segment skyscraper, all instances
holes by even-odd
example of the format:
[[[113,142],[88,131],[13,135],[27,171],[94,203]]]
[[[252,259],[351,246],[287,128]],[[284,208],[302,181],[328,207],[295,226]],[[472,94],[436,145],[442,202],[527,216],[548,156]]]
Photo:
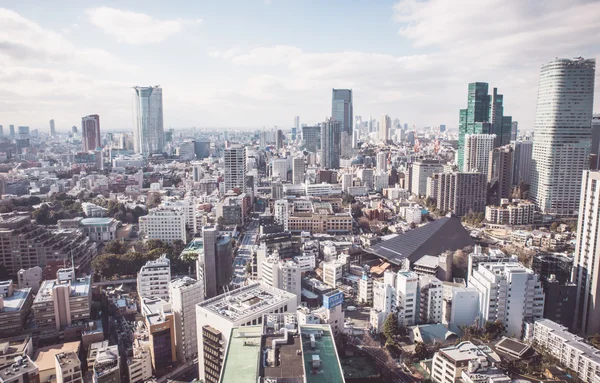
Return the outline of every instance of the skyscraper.
[[[572,280],[577,286],[576,308],[573,327],[579,332],[590,335],[600,332],[600,301],[598,297],[600,293],[600,229],[598,218],[600,211],[600,171],[584,171],[581,188],[576,247],[574,255],[574,264]]]
[[[0,137],[3,137],[4,135],[3,127],[4,126],[0,125]]]
[[[95,149],[101,146],[99,115],[89,115],[82,118],[82,135],[83,147],[84,151],[90,151]]]
[[[530,197],[539,209],[545,213],[563,215],[576,215],[578,210],[583,171],[589,168],[589,157],[591,142],[591,127],[594,90],[595,60],[579,58],[572,59],[556,59],[542,66],[539,83],[534,137]]]
[[[146,156],[163,153],[165,138],[163,126],[163,115],[162,90],[159,86],[143,87],[137,86],[133,88],[134,92],[134,148],[135,152]]]
[[[246,148],[239,146],[234,146],[224,149],[224,176],[225,190],[228,191],[237,188],[243,191],[246,172]]]
[[[283,131],[280,129],[279,128],[276,132],[276,149],[278,150],[283,148]]]
[[[340,136],[344,135],[340,133],[341,127],[341,122],[331,119],[321,124],[321,167],[327,169],[338,169],[340,164],[341,144]]]
[[[15,129],[14,125],[10,124],[12,125],[9,125],[9,133],[10,137],[14,137],[15,135]]]
[[[496,136],[492,134],[466,134],[464,140],[464,163],[462,171],[469,172],[479,172],[484,173],[487,177],[490,153],[494,147],[494,144],[496,140]]]
[[[501,204],[501,199],[510,197],[512,193],[513,175],[512,175],[514,159],[514,154],[512,146],[506,145],[501,147],[495,148],[489,153],[489,168],[487,172],[487,179],[489,186],[489,203],[498,206]]]
[[[513,181],[513,185],[517,185],[522,182],[526,184],[530,184],[531,165],[533,145],[533,141],[525,140],[523,141],[519,140],[511,143],[514,149]]]
[[[54,119],[52,119],[49,121],[50,129],[50,136],[55,136],[56,134],[55,127],[55,123]]]
[[[461,170],[464,165],[464,136],[467,134],[495,134],[496,136],[494,147],[502,146],[510,143],[510,137],[512,126],[512,117],[508,116],[504,116],[503,103],[503,95],[497,93],[497,88],[494,88],[491,95],[488,94],[489,84],[477,82],[475,83],[470,83],[468,87],[468,100],[467,109],[460,109],[459,127],[458,166]]]
[[[515,141],[517,139],[518,133],[518,122],[516,121],[512,121],[511,130],[511,141]]]
[[[305,178],[305,166],[304,157],[297,157],[292,159],[292,183],[295,184],[300,184],[304,182]]]
[[[316,152],[321,146],[321,128],[318,124],[314,126],[302,126],[302,138],[304,149],[310,152]]]
[[[341,138],[340,142],[341,148],[341,155],[345,156],[349,156],[351,151],[353,128],[353,114],[352,91],[351,89],[332,89],[332,119],[340,123],[340,132]]]
[[[382,115],[381,118],[380,126],[379,131],[379,138],[382,142],[386,143],[385,142],[390,139],[391,121],[391,120],[390,116],[386,115]]]

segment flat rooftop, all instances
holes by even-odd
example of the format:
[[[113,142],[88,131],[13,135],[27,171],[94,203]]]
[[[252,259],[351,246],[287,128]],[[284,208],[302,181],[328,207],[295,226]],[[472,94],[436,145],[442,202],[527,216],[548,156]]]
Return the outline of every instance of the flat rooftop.
[[[302,339],[302,349],[304,362],[305,378],[306,383],[319,383],[344,382],[344,379],[335,346],[334,340],[329,325],[313,324],[309,325],[301,325],[300,328]],[[319,356],[321,366],[314,374],[312,371],[312,360],[315,355]],[[315,349],[311,349],[311,343],[310,334],[315,334]]]
[[[261,345],[262,325],[257,325],[253,326],[233,327],[231,334],[226,356],[225,357],[220,382],[251,383],[256,383],[259,376],[259,366],[261,359]]]
[[[450,359],[455,362],[462,361],[468,361],[480,357],[486,357],[486,354],[474,344],[470,342],[466,341],[467,342],[462,342],[455,346],[440,349],[439,351]]]
[[[149,325],[153,325],[163,323],[165,322],[164,314],[171,313],[171,308],[170,303],[159,298],[153,297],[148,297],[142,299],[142,313],[148,322]],[[167,311],[163,311],[166,307]]]
[[[22,361],[18,366],[14,367],[12,363],[7,365],[0,368],[0,381],[4,382],[14,380],[15,376],[23,374],[26,376],[31,372],[36,371],[38,368],[29,358],[26,354]],[[27,381],[26,377],[23,381]]]
[[[28,297],[31,293],[31,288],[25,288],[23,289],[17,289],[13,290],[13,295],[8,297],[3,297],[4,303],[4,308],[0,309],[0,313],[18,312],[22,309],[24,304],[27,300]]]
[[[269,311],[268,307],[279,305],[284,302],[292,299],[297,300],[294,294],[282,290],[256,283],[256,284],[245,286],[232,291],[228,294],[221,295],[198,304],[199,307],[205,310],[210,311],[229,321],[238,321],[254,315],[258,311]]]
[[[59,366],[63,369],[72,369],[82,365],[76,352],[72,351],[68,351],[66,352],[59,353],[54,357],[58,360]]]
[[[70,285],[71,289],[70,296],[72,297],[79,296],[81,297],[89,295],[91,284],[91,280],[90,276],[82,278],[76,278],[74,282],[66,283],[58,283],[57,279],[51,280],[47,280],[43,281],[38,293],[33,303],[40,303],[50,301],[52,300],[52,291],[54,287],[61,285]]]
[[[265,378],[285,378],[287,383],[291,379],[296,378],[300,383],[304,374],[304,368],[302,355],[301,351],[302,347],[301,337],[289,335],[287,343],[279,345],[277,355],[280,364],[276,366],[263,366],[261,376]],[[263,340],[263,349],[271,348],[273,340],[283,338],[281,334],[272,334],[264,337]]]
[[[541,325],[546,326],[555,335],[562,339],[567,344],[577,350],[582,354],[581,356],[594,362],[600,365],[600,351],[596,348],[589,344],[585,343],[584,339],[568,331],[566,327],[560,325],[555,322],[548,319],[540,319],[535,322],[534,326]]]
[[[39,348],[36,352],[34,357],[34,361],[38,367],[40,372],[46,370],[55,369],[55,355],[65,352],[72,352],[79,353],[80,341],[75,341],[77,342],[72,342],[60,344]]]

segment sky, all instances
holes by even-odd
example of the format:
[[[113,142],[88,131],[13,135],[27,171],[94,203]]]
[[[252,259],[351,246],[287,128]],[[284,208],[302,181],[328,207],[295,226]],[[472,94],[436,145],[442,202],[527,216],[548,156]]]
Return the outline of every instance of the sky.
[[[297,114],[306,125],[322,121],[331,114],[331,88],[353,88],[355,115],[377,118],[384,113],[418,127],[445,124],[452,129],[458,126],[459,109],[466,107],[468,82],[487,82],[505,96],[505,114],[518,121],[521,130],[533,129],[540,66],[556,57],[583,57],[600,59],[600,0],[393,0],[264,0],[212,1],[150,0],[90,1],[69,0],[0,2],[0,16],[0,125],[27,125],[48,132],[51,118],[60,132],[81,124],[81,116],[99,113],[102,131],[132,130],[132,86],[160,85],[163,89],[164,128],[290,128]],[[600,112],[600,69],[596,76],[595,112]]]

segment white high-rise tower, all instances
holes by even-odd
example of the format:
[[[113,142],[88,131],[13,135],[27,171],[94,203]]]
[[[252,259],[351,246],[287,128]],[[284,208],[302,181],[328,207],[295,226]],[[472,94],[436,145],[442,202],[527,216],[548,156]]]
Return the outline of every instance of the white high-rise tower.
[[[133,135],[135,152],[147,156],[163,153],[165,142],[163,123],[162,89],[158,86],[146,87],[141,87],[137,86],[133,88],[134,92],[134,128]]]
[[[578,212],[582,174],[589,166],[589,157],[591,142],[591,126],[593,106],[595,66],[595,60],[579,58],[570,59],[556,59],[542,66],[539,83],[534,138],[530,195],[532,200],[542,212],[561,215],[574,215]]]

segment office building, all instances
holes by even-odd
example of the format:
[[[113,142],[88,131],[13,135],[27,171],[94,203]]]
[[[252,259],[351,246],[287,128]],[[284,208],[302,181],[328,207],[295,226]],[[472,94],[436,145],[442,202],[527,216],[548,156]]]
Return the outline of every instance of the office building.
[[[474,287],[478,290],[480,295],[479,308],[480,326],[489,321],[499,321],[505,325],[505,333],[512,337],[518,337],[522,335],[524,321],[536,318],[542,318],[544,309],[544,292],[540,281],[534,272],[517,262],[503,262],[487,263],[478,263],[478,268],[473,270],[468,280],[469,287]]]
[[[154,370],[162,371],[173,364],[177,359],[175,339],[175,327],[173,311],[169,302],[156,297],[147,297],[141,299],[141,313],[143,317],[149,337],[150,353]]]
[[[382,172],[387,172],[388,168],[388,156],[389,156],[388,152],[380,152],[378,153],[377,154],[377,169]]]
[[[533,141],[524,141],[521,140],[512,142],[514,162],[513,169],[513,185],[518,185],[522,182],[529,185],[531,181],[531,165],[533,150]]]
[[[11,279],[6,281],[0,281],[0,334],[15,334],[23,330],[31,310],[33,299],[32,288],[16,288],[13,284]]]
[[[460,109],[459,127],[458,166],[459,170],[464,168],[464,160],[465,134],[493,134],[497,136],[493,147],[497,147],[509,144],[511,135],[512,125],[512,117],[508,116],[504,116],[503,103],[503,95],[497,93],[497,88],[494,88],[492,94],[488,94],[489,84],[477,82],[468,84],[468,98],[467,109]]]
[[[340,149],[338,156],[350,157],[352,145],[353,129],[353,106],[352,89],[332,89],[332,120],[339,122],[339,130],[337,135]]]
[[[382,115],[380,124],[379,129],[379,140],[384,143],[386,143],[391,137],[390,138],[391,124],[391,120],[390,116],[386,115]]]
[[[99,115],[90,115],[82,117],[82,135],[83,151],[93,151],[102,146],[101,141]]]
[[[147,239],[158,239],[165,242],[170,243],[176,240],[180,240],[186,243],[186,214],[183,208],[175,207],[166,207],[160,206],[155,208],[150,209],[147,215],[139,217],[139,225],[140,237]]]
[[[598,355],[598,349],[586,342],[585,339],[569,332],[567,328],[545,318],[534,322],[533,327],[533,344],[545,350],[549,353],[565,367],[575,372],[580,380],[586,382],[596,382],[600,372],[600,355]]]
[[[510,140],[512,141],[516,141],[518,137],[518,122],[516,121],[512,121],[511,128],[511,136]]]
[[[438,160],[420,160],[412,164],[411,193],[418,196],[423,196],[426,194],[427,184],[427,178],[432,176],[433,174],[440,173],[444,171],[444,165]]]
[[[283,228],[285,231],[289,230],[288,222],[289,214],[289,205],[286,199],[276,200],[273,207],[274,213],[274,218],[276,223],[283,226]]]
[[[128,377],[130,383],[143,383],[149,380],[153,376],[152,363],[152,359],[148,342],[144,342],[139,339],[134,339],[132,347],[133,351],[132,356],[127,359]]]
[[[340,166],[341,146],[340,135],[344,136],[341,131],[341,122],[332,119],[321,124],[321,167],[325,169],[338,169]]]
[[[367,187],[368,190],[372,190],[374,186],[374,173],[373,169],[367,169],[363,168],[358,171],[358,177],[360,180],[362,185]]]
[[[418,282],[418,296],[419,302],[418,323],[424,324],[429,323],[441,323],[443,318],[443,286],[441,281],[434,276],[428,275],[420,275]]]
[[[174,317],[175,333],[175,341],[177,352],[177,358],[180,363],[183,363],[193,359],[196,355],[198,350],[197,344],[196,323],[196,313],[195,306],[203,301],[204,297],[204,288],[200,281],[187,277],[173,280],[169,283],[170,295],[170,300]]]
[[[285,261],[280,259],[278,251],[276,249],[270,256],[265,259],[260,266],[259,279],[266,285],[289,292],[297,296],[299,302],[301,297],[301,271],[299,266],[296,262],[289,260]]]
[[[12,125],[9,125],[9,136],[11,137],[15,137],[15,129],[14,125],[10,124]]]
[[[304,183],[305,179],[305,165],[304,158],[302,157],[295,157],[292,161],[292,183],[295,184],[300,184]]]
[[[452,173],[442,173],[438,174],[437,197],[436,201],[437,207],[440,211],[451,212],[458,216],[463,216],[471,212],[485,212],[486,200],[487,182],[483,173],[476,173],[454,172]]]
[[[314,126],[302,126],[302,137],[303,145],[304,149],[310,152],[317,152],[321,147],[321,125],[316,125]]]
[[[170,261],[164,253],[160,258],[152,261],[147,261],[145,265],[141,267],[137,277],[137,290],[138,294],[141,298],[154,297],[160,298],[166,301],[170,300],[169,283],[171,280],[171,274]]]
[[[512,146],[508,145],[495,148],[489,153],[489,168],[487,174],[487,179],[489,187],[489,203],[496,205],[500,205],[502,199],[511,198],[512,194],[513,178],[513,168],[514,154]]]
[[[322,277],[323,283],[331,287],[335,288],[338,282],[341,282],[343,271],[347,266],[345,262],[336,259],[322,263]]]
[[[576,248],[574,255],[574,265],[572,281],[578,286],[578,290],[576,302],[577,309],[575,313],[574,328],[582,334],[592,335],[600,332],[600,303],[597,298],[600,293],[600,251],[598,247],[600,240],[600,229],[598,217],[600,213],[600,171],[584,171],[581,189]]]
[[[284,144],[283,141],[284,139],[283,132],[281,129],[277,129],[279,130],[276,130],[276,137],[275,141],[276,145],[275,146],[276,150],[282,149]]]
[[[494,148],[494,144],[496,140],[496,136],[492,134],[466,134],[464,138],[464,162],[462,170],[466,172],[477,172],[484,173],[487,178],[490,157],[490,153]]]
[[[201,159],[208,158],[210,155],[210,141],[194,141],[194,152],[195,156],[197,159]]]
[[[114,345],[110,346],[106,345],[98,349],[92,370],[92,383],[120,383],[121,381],[120,358],[118,345]]]
[[[19,270],[17,274],[18,286],[19,289],[31,288],[32,293],[37,294],[41,283],[42,275],[42,268],[38,266],[33,267]]]
[[[263,324],[263,314],[295,312],[298,303],[296,295],[282,290],[260,284],[252,284],[204,301],[196,306],[198,345],[198,356],[199,378],[208,383],[215,383],[219,382],[221,371],[224,364],[226,347],[224,347],[232,337],[232,328],[240,326],[250,326]]]
[[[202,243],[200,244],[197,239],[188,246],[202,247],[198,253],[197,268],[197,279],[202,282],[204,289],[204,295],[205,299],[211,298],[223,293],[231,281],[233,274],[233,254],[231,237],[228,235],[221,235],[217,226],[205,226],[202,230]]]
[[[64,352],[55,355],[56,383],[83,383],[83,378],[81,366],[81,362],[78,356],[75,352]]]
[[[591,144],[591,126],[594,94],[595,60],[579,58],[572,59],[556,59],[542,66],[540,75],[534,135],[530,198],[542,213],[562,215],[574,215],[578,213],[583,171],[589,168],[589,156]]]
[[[244,186],[246,171],[246,148],[241,146],[233,146],[224,149],[224,177],[225,191],[229,191],[237,188],[242,191],[244,190]]]
[[[162,154],[164,150],[165,140],[165,135],[163,125],[163,113],[162,88],[158,86],[143,87],[137,86],[133,88],[134,92],[134,127],[133,131],[134,147],[135,152],[145,157],[149,157],[155,154]]]
[[[53,137],[56,135],[55,123],[54,119],[52,119],[49,121],[50,129],[50,136]]]

